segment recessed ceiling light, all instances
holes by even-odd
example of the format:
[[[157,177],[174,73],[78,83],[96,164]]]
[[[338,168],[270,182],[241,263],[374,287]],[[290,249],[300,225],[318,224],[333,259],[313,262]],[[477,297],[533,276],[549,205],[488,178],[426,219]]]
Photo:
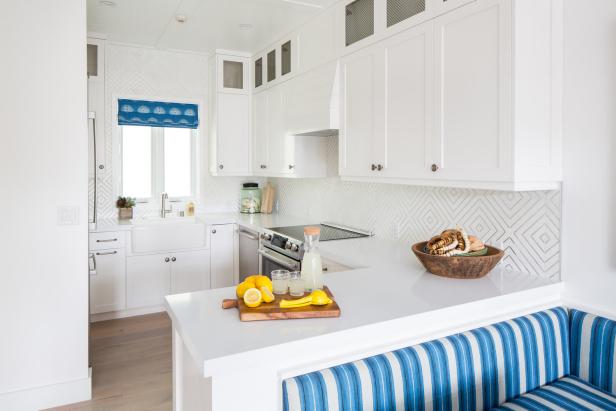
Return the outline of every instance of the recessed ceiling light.
[[[238,25],[238,27],[242,30],[251,30],[253,27],[253,25],[249,23],[243,23]]]
[[[180,23],[185,23],[187,20],[187,16],[183,14],[178,14],[175,16],[175,20]]]
[[[109,0],[100,0],[99,3],[100,5],[110,7],[115,7],[116,5],[117,4],[113,1]]]

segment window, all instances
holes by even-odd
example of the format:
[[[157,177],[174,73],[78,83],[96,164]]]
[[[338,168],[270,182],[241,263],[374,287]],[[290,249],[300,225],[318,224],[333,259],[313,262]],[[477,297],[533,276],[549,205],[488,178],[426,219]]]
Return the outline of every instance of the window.
[[[146,200],[157,197],[164,191],[171,197],[182,198],[195,196],[196,156],[196,130],[185,128],[134,126],[125,125],[120,127],[121,131],[121,162],[122,166],[121,181],[121,192],[123,196],[135,197],[141,200]]]

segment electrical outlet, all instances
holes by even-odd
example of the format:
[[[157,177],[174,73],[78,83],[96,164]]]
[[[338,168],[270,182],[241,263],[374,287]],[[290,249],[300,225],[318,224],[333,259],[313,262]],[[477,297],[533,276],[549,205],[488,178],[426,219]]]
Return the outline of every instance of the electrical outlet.
[[[393,239],[395,240],[399,240],[400,238],[400,226],[398,222],[393,222],[392,225],[392,231]]]
[[[62,226],[79,225],[79,207],[73,206],[57,206],[57,225]]]

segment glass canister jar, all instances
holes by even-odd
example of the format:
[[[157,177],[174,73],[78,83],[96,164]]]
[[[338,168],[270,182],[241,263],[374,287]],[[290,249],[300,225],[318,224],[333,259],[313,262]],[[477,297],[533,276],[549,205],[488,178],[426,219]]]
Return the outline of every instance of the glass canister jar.
[[[240,200],[240,212],[249,214],[260,213],[261,209],[261,190],[258,186],[258,183],[244,183],[241,191]]]

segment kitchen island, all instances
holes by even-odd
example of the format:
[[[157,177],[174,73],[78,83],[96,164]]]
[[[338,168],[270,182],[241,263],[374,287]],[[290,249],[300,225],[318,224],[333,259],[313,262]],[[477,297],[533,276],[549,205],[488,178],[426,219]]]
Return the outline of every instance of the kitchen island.
[[[438,277],[425,272],[410,251],[410,244],[380,239],[374,237],[321,243],[321,252],[324,257],[354,268],[348,271],[325,274],[325,282],[332,291],[342,311],[340,318],[254,322],[240,323],[237,310],[221,310],[221,300],[236,296],[233,287],[170,296],[166,297],[166,306],[173,323],[174,410],[281,410],[281,381],[286,378],[414,344],[497,321],[561,304],[562,284],[497,268],[487,277],[477,280],[455,280]],[[281,218],[273,216],[235,216],[235,223],[254,229],[265,228],[281,223]],[[285,223],[300,224],[309,222],[289,217],[284,219]]]

